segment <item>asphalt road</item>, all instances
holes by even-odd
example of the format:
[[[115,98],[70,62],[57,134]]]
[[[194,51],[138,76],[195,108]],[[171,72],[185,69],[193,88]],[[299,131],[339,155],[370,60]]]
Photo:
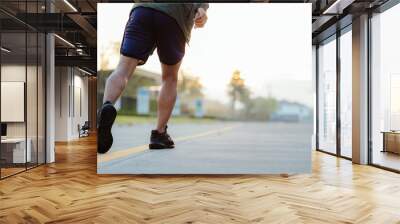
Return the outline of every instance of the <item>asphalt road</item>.
[[[148,150],[150,132],[153,125],[149,124],[126,126],[117,126],[113,127],[114,143],[112,148],[107,154],[98,156],[98,174],[105,174],[265,174],[288,173],[311,173],[311,145],[312,123],[255,123],[245,122],[241,123],[231,122],[215,122],[217,123],[193,124],[181,124],[171,125],[168,131],[176,143],[176,148],[168,150]]]

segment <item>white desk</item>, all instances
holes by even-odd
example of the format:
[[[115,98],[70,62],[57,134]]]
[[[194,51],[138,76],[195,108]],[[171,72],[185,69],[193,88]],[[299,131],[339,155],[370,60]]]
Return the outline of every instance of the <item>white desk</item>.
[[[5,147],[13,146],[12,151],[12,163],[20,163],[31,162],[31,143],[32,143],[30,138],[27,139],[27,143],[26,152],[25,149],[25,138],[7,138],[3,139],[2,137],[1,142],[2,147],[7,146]]]

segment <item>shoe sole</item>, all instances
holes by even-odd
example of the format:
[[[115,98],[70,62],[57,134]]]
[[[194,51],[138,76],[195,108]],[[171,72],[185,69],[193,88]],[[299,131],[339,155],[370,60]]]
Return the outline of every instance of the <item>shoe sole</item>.
[[[105,105],[101,110],[99,115],[98,134],[98,153],[102,154],[108,152],[111,147],[113,143],[113,137],[111,131],[112,126],[115,120],[117,112],[116,112],[115,108],[111,105]]]
[[[155,150],[162,149],[171,149],[175,147],[174,145],[169,146],[162,144],[153,143],[149,144],[149,149]]]

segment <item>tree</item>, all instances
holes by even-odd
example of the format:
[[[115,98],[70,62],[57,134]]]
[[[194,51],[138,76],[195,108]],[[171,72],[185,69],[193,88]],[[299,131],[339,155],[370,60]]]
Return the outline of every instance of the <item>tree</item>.
[[[231,99],[232,104],[231,105],[232,113],[234,113],[236,108],[236,102],[238,101],[242,103],[245,107],[249,106],[251,93],[250,91],[245,85],[244,79],[241,78],[240,72],[239,70],[235,70],[232,75],[232,77],[228,85],[228,94]]]
[[[180,99],[182,112],[187,114],[192,112],[194,108],[190,109],[191,105],[195,99],[202,98],[204,97],[203,90],[203,86],[200,81],[199,77],[194,76],[188,72],[183,70],[180,70],[178,83],[178,87],[177,88]]]
[[[177,88],[180,95],[183,95],[188,98],[191,99],[202,97],[204,96],[203,91],[202,93],[203,87],[201,83],[199,77],[196,77],[183,70],[181,70]]]
[[[114,57],[119,55],[120,42],[112,42],[108,44],[107,47],[103,47],[103,48],[100,55],[100,70],[107,70],[111,69],[110,61],[110,57]]]

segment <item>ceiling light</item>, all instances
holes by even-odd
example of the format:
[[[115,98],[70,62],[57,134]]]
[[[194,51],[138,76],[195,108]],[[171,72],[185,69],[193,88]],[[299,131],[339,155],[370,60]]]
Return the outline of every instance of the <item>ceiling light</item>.
[[[78,12],[78,11],[68,0],[64,0],[64,1],[73,11]]]
[[[83,49],[79,48],[77,48],[76,51],[79,55],[83,55],[84,54]]]
[[[84,73],[90,76],[94,75],[93,74],[85,70],[78,67],[78,71],[79,70]]]
[[[7,53],[10,53],[12,51],[4,47],[1,47],[1,51],[3,51]]]
[[[339,14],[343,13],[343,10],[354,2],[356,0],[337,0],[327,8],[322,14]]]
[[[75,45],[65,39],[60,36],[56,34],[54,34],[55,36],[56,37],[63,42],[73,48],[75,48]]]

